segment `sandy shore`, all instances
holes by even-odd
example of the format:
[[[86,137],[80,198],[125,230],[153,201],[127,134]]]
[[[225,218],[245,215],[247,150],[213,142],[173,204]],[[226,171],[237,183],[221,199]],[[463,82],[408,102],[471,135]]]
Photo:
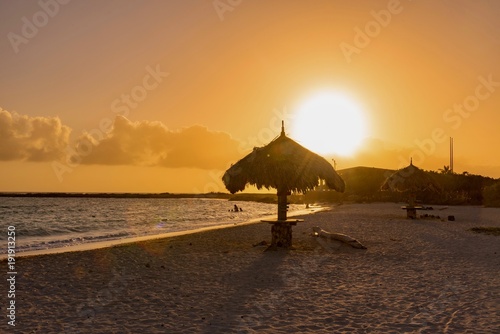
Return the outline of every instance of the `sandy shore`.
[[[399,204],[353,204],[337,206],[330,211],[306,216],[306,221],[294,228],[294,251],[264,252],[265,246],[251,246],[263,240],[270,241],[270,224],[255,224],[87,251],[19,258],[16,262],[16,327],[7,326],[7,282],[2,280],[1,306],[4,314],[0,332],[29,333],[335,333],[497,333],[500,327],[500,237],[473,233],[467,230],[475,226],[500,226],[500,210],[475,207],[454,207],[428,212],[440,216],[455,215],[455,222],[433,219],[407,220]],[[319,226],[328,231],[349,234],[367,246],[368,250],[335,249],[334,244],[308,236],[312,226]],[[7,264],[3,260],[2,266],[7,273]]]

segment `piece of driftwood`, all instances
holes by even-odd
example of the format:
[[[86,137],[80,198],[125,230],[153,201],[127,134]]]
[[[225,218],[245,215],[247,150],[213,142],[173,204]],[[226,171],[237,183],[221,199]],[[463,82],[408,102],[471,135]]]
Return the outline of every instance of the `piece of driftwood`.
[[[331,240],[338,241],[339,241],[351,247],[359,249],[368,249],[358,241],[355,239],[347,235],[338,233],[331,233],[320,228],[321,227],[315,226],[317,227],[313,227],[313,235],[319,237]]]

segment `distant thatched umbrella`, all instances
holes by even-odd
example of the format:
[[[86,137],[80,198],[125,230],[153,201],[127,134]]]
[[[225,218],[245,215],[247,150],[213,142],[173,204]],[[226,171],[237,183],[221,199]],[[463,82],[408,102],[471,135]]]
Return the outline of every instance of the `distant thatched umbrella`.
[[[400,192],[407,192],[409,195],[409,200],[408,207],[413,207],[415,204],[415,194],[416,192],[429,190],[435,192],[439,192],[441,188],[437,182],[428,173],[413,165],[412,159],[409,166],[398,170],[388,177],[382,185],[380,190],[388,190]],[[408,212],[408,218],[415,218],[416,214],[415,209]]]
[[[256,148],[249,154],[228,169],[223,176],[223,181],[227,189],[232,193],[244,190],[247,184],[254,185],[259,189],[264,188],[277,188],[278,202],[278,221],[273,225],[274,229],[282,228],[290,235],[280,242],[275,240],[275,233],[282,233],[273,230],[273,243],[277,242],[279,246],[289,247],[291,243],[291,226],[287,222],[286,212],[287,202],[287,196],[294,192],[305,193],[318,185],[319,180],[324,180],[326,185],[331,189],[343,192],[345,187],[344,181],[335,171],[330,163],[320,156],[308,150],[286,136],[282,125],[282,131],[280,136],[264,147]]]
[[[426,172],[419,168],[413,165],[411,160],[410,165],[393,173],[392,175],[387,178],[381,187],[381,190],[388,190],[402,192],[413,192],[429,190],[434,191],[439,191],[440,187],[436,181]]]

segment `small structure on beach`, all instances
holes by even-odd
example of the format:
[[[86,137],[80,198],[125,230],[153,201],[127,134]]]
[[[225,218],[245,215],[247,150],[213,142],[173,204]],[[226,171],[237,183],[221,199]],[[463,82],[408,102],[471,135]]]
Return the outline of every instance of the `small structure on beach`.
[[[287,218],[287,196],[293,192],[304,193],[315,188],[322,179],[329,188],[343,193],[345,186],[344,182],[327,160],[305,148],[285,135],[283,121],[281,134],[267,145],[263,147],[257,147],[249,154],[228,169],[223,176],[223,181],[227,189],[232,193],[244,190],[247,184],[254,185],[259,189],[264,188],[277,188],[278,202],[278,211],[277,220],[267,221],[272,224],[271,232],[272,236],[271,248],[283,247],[288,249],[292,244],[292,226],[301,220]]]
[[[388,177],[381,186],[381,191],[391,191],[404,192],[408,194],[408,206],[401,207],[407,211],[407,217],[413,219],[417,218],[416,210],[423,208],[416,205],[415,201],[417,192],[430,190],[428,191],[439,192],[441,188],[437,182],[427,173],[421,169],[413,165],[412,160],[410,160],[410,165],[404,168],[398,170]]]

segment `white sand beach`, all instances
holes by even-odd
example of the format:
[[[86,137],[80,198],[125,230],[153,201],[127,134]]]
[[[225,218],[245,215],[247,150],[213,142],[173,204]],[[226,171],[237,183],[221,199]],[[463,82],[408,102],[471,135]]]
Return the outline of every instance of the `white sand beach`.
[[[87,251],[17,258],[16,303],[16,327],[8,326],[5,316],[0,331],[16,333],[498,333],[500,328],[500,237],[474,233],[467,229],[477,226],[500,226],[500,209],[476,207],[451,207],[427,212],[444,217],[454,214],[456,221],[433,219],[408,220],[398,204],[391,203],[375,204],[346,204],[333,207],[331,211],[305,216],[305,222],[293,227],[295,250],[264,252],[265,246],[252,246],[264,240],[270,242],[270,225],[261,223]],[[348,234],[364,244],[368,250],[336,249],[332,243],[309,236],[312,226],[319,226],[327,231]],[[2,308],[5,312],[6,295],[2,292]],[[7,283],[4,279],[1,290],[8,291]]]

